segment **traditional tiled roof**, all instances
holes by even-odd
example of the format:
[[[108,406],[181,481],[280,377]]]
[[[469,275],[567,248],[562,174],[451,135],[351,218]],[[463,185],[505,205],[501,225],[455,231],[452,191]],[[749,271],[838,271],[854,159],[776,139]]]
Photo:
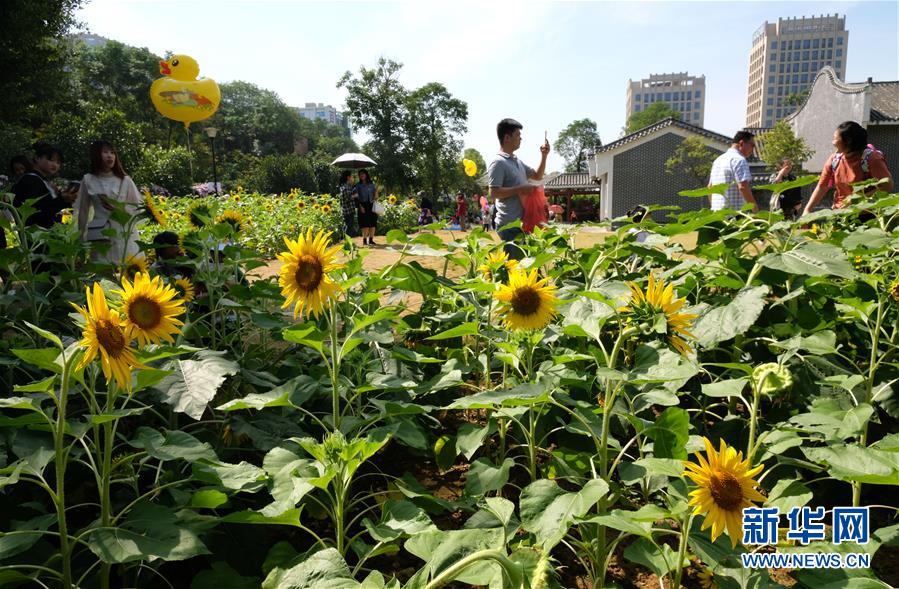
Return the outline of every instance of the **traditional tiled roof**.
[[[571,188],[596,188],[597,185],[591,180],[589,173],[585,172],[577,173],[561,173],[552,178],[545,183],[545,188],[554,188],[558,189]]]
[[[875,82],[871,84],[871,104],[870,121],[875,123],[888,122],[899,122],[899,81],[890,81],[888,82]]]
[[[732,138],[714,132],[698,126],[687,123],[673,117],[670,117],[625,136],[613,142],[594,149],[594,152],[598,154],[616,149],[621,146],[652,134],[659,130],[672,125],[701,136],[730,145]]]

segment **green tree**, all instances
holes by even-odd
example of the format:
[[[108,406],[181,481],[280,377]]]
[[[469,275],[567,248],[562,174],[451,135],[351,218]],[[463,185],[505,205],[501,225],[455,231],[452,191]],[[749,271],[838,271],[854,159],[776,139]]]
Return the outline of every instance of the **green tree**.
[[[779,121],[768,131],[759,134],[757,141],[760,159],[773,169],[778,169],[783,158],[790,158],[793,162],[796,169],[801,169],[803,163],[815,153],[802,138],[796,137],[792,129],[786,121]]]
[[[587,152],[595,147],[600,146],[601,142],[596,123],[588,118],[573,121],[559,134],[555,144],[556,151],[566,160],[565,172],[587,172]]]
[[[67,63],[67,46],[64,35],[76,25],[75,13],[84,0],[56,0],[37,2],[29,0],[4,0],[0,5],[0,63],[4,88],[0,94],[0,119],[6,123],[21,123],[33,128],[49,121],[59,105],[69,99]]]
[[[411,165],[419,186],[424,187],[433,195],[449,187],[449,180],[453,175],[451,169],[460,165],[459,153],[462,149],[461,135],[465,132],[468,111],[467,104],[463,101],[454,97],[442,84],[432,82],[410,93],[407,98],[406,121],[407,152],[411,157]]]
[[[44,129],[40,140],[59,146],[65,155],[60,172],[61,176],[74,179],[79,178],[89,171],[89,146],[92,141],[103,138],[114,144],[127,172],[141,165],[144,140],[142,126],[133,122],[121,111],[116,108],[95,105],[91,102],[83,114],[64,112],[58,113]]]
[[[75,45],[71,55],[71,68],[74,74],[73,89],[80,100],[99,105],[112,106],[126,114],[130,120],[165,128],[165,119],[154,110],[148,90],[153,81],[159,77],[159,62],[161,58],[145,48],[137,48],[115,41],[109,41],[102,45],[90,47],[79,41]]]
[[[402,191],[410,186],[410,174],[406,164],[405,137],[408,92],[399,81],[398,76],[403,64],[382,57],[373,69],[361,67],[356,77],[348,71],[337,81],[337,87],[347,89],[346,105],[349,120],[354,129],[364,129],[373,137],[364,147],[378,163],[379,180],[384,184],[387,191]]]
[[[632,114],[627,123],[626,129],[626,133],[630,134],[670,117],[680,119],[680,114],[673,110],[669,104],[664,102],[654,102],[643,110]]]
[[[803,104],[809,95],[811,91],[811,86],[799,92],[789,94],[784,97],[783,104],[789,106],[799,106]]]
[[[295,141],[300,135],[301,123],[299,114],[281,100],[275,92],[261,88],[248,82],[238,81],[220,84],[222,97],[218,112],[207,122],[200,123],[204,126],[213,126],[221,129],[218,139],[224,146],[225,150],[234,150],[261,155],[292,153]]]
[[[698,136],[689,136],[684,139],[675,150],[674,154],[665,162],[665,169],[668,174],[682,173],[697,181],[698,184],[703,184],[708,180],[712,165],[718,154],[704,143]]]

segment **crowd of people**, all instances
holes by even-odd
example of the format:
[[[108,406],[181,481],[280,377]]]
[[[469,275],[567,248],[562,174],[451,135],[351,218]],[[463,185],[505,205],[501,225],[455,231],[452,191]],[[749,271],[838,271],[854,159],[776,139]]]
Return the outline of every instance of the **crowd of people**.
[[[893,179],[881,152],[869,143],[866,129],[854,121],[846,121],[838,126],[833,135],[834,152],[825,162],[817,185],[804,207],[801,189],[794,188],[773,196],[769,204],[770,210],[781,210],[787,219],[796,219],[813,211],[829,191],[833,189],[832,209],[844,208],[853,192],[853,184],[871,179],[881,180],[878,186],[867,189],[864,194],[869,194],[875,190],[890,192],[894,189]],[[723,194],[712,194],[710,200],[712,211],[727,208],[737,210],[750,204],[753,212],[759,212],[759,207],[750,187],[752,177],[747,160],[755,151],[755,137],[750,131],[740,131],[734,135],[731,147],[713,162],[708,187],[727,185]],[[779,170],[768,179],[773,183],[794,180],[792,159],[783,158]]]
[[[64,188],[53,183],[63,161],[63,151],[51,145],[40,144],[35,147],[33,159],[15,155],[8,165],[15,209],[23,213],[23,225],[49,228],[59,221],[62,210],[72,208],[80,239],[89,243],[93,261],[120,265],[130,256],[138,254],[137,212],[142,200],[134,181],[127,175],[114,145],[100,139],[89,146],[90,170],[79,182],[69,182]],[[545,139],[540,148],[540,162],[535,169],[520,160],[515,153],[521,146],[523,124],[513,119],[502,119],[496,129],[500,150],[487,169],[488,194],[467,197],[459,191],[454,202],[445,202],[443,220],[463,230],[476,223],[486,230],[497,230],[510,257],[519,258],[523,254],[515,243],[528,228],[527,215],[536,195],[543,196],[540,186],[551,144]],[[834,152],[824,164],[818,184],[804,205],[800,188],[793,188],[773,196],[769,204],[770,210],[780,210],[788,219],[796,219],[813,211],[832,188],[834,209],[844,208],[853,192],[853,184],[872,178],[881,180],[877,189],[891,192],[895,185],[882,153],[868,142],[867,131],[856,122],[846,121],[833,132]],[[711,210],[727,208],[737,210],[748,204],[755,213],[760,210],[750,186],[752,178],[747,160],[755,150],[754,134],[741,130],[734,137],[731,147],[713,162],[708,186],[727,186],[722,192],[710,195]],[[339,196],[345,234],[352,237],[361,236],[363,245],[375,245],[378,217],[384,210],[377,187],[366,168],[356,174],[346,169],[339,177]],[[426,192],[419,192],[419,225],[429,225],[442,219]],[[773,184],[795,179],[792,160],[785,158],[769,179]],[[5,232],[0,230],[0,247],[7,247]],[[523,220],[522,227],[503,228],[516,220]],[[542,222],[550,217],[548,208]]]

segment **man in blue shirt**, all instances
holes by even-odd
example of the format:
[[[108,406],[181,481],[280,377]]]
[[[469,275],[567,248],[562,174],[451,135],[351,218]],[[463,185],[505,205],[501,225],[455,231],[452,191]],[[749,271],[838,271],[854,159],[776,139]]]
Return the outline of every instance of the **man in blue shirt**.
[[[500,228],[505,225],[522,218],[524,210],[522,200],[529,197],[535,188],[528,180],[539,180],[543,178],[550,147],[548,140],[540,147],[541,161],[536,171],[522,162],[513,154],[521,146],[521,136],[522,124],[513,119],[507,118],[500,121],[497,126],[497,134],[500,144],[500,151],[488,167],[489,198],[496,203],[496,213],[495,226]],[[498,233],[506,243],[504,248],[509,257],[520,260],[523,256],[522,250],[513,244],[514,240],[523,233],[519,227],[505,229],[500,229]]]

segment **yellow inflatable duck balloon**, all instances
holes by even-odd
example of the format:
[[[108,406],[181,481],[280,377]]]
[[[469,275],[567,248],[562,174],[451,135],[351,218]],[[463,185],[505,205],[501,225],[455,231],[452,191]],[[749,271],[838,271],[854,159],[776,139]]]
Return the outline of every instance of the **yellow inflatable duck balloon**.
[[[151,99],[158,112],[167,118],[183,122],[186,128],[191,123],[206,119],[217,111],[221,97],[219,87],[213,79],[198,79],[199,67],[195,59],[186,55],[175,55],[168,59],[160,62],[160,73],[165,76],[154,81],[150,89]]]

